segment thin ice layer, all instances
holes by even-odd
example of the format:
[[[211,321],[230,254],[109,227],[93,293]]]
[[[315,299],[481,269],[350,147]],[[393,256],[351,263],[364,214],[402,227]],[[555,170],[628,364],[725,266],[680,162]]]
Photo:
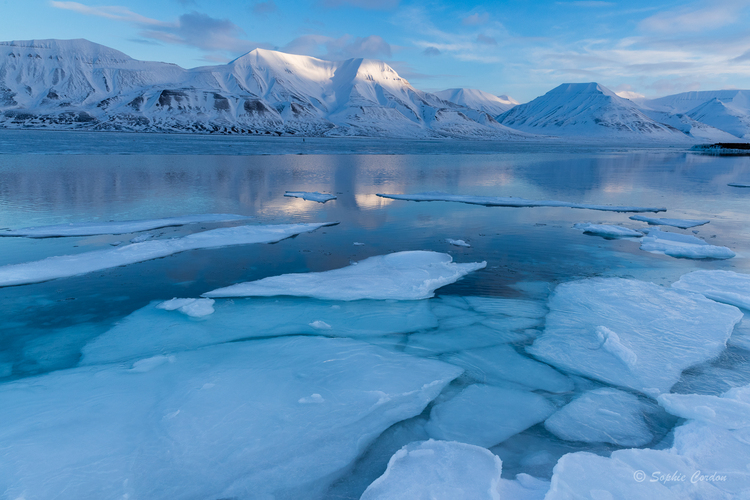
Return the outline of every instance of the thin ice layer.
[[[334,195],[316,192],[308,192],[286,191],[284,197],[293,197],[315,202],[324,203],[331,200],[338,199]]]
[[[711,221],[709,220],[674,219],[672,218],[656,218],[639,215],[628,217],[632,220],[640,221],[648,223],[650,225],[663,225],[686,229],[707,224]]]
[[[362,495],[361,500],[409,500],[420,499],[441,500],[542,500],[550,484],[526,475],[520,475],[514,480],[502,479],[502,461],[488,450],[480,447],[458,442],[427,440],[429,441],[409,443],[391,457],[386,472],[372,483]]]
[[[155,356],[130,365],[116,364],[65,370],[0,386],[0,406],[4,409],[0,448],[14,450],[0,462],[3,493],[9,498],[54,498],[58,499],[119,498],[169,499],[182,498],[320,498],[327,487],[342,474],[379,434],[395,423],[418,414],[461,370],[443,363],[386,351],[357,341],[311,337],[293,337],[226,344],[170,356]]]
[[[637,397],[621,390],[609,388],[604,388],[586,392],[555,413],[545,421],[545,428],[559,438],[570,441],[579,441],[592,443],[601,442],[630,447],[644,446],[653,440],[654,436],[649,429],[644,418],[644,411],[649,408]]]
[[[670,500],[747,498],[750,493],[750,472],[747,466],[750,460],[750,428],[733,429],[736,423],[732,418],[725,420],[721,418],[703,419],[713,411],[718,416],[734,403],[750,403],[748,387],[728,391],[723,397],[698,397],[694,395],[663,395],[659,399],[669,411],[675,410],[676,416],[699,417],[675,428],[673,447],[667,450],[631,449],[614,451],[609,458],[583,452],[571,453],[562,457],[555,467],[550,489],[544,500],[565,500],[573,498],[609,498],[625,500],[637,500],[654,498]]]
[[[189,250],[213,248],[235,245],[259,243],[273,243],[301,233],[313,231],[319,227],[328,226],[335,223],[310,223],[305,224],[270,225],[260,226],[242,226],[216,229],[192,234],[184,237],[165,240],[153,240],[125,245],[110,249],[82,253],[74,255],[56,256],[33,262],[9,265],[0,267],[0,287],[40,282],[98,271],[164,257]]]
[[[569,378],[547,365],[520,354],[512,347],[508,345],[499,345],[491,347],[471,349],[442,356],[440,359],[464,368],[469,376],[481,383],[500,386],[507,386],[509,382],[530,389],[539,389],[554,393],[561,393],[572,391],[574,387],[573,383]]]
[[[372,257],[346,267],[329,271],[319,272],[287,274],[265,278],[257,281],[242,283],[204,293],[204,297],[279,296],[301,296],[329,300],[340,300],[347,301],[365,299],[418,300],[432,297],[436,289],[455,282],[470,272],[486,267],[486,262],[457,264],[452,262],[452,257],[448,254],[426,251],[407,251]]]
[[[560,284],[549,299],[545,331],[527,350],[530,354],[563,370],[649,394],[666,392],[678,381],[682,370],[714,357],[723,351],[735,325],[743,316],[737,308],[712,301],[697,295],[689,295],[642,281],[613,278],[596,278]]]
[[[432,438],[458,441],[485,447],[496,445],[531,426],[544,420],[554,412],[554,406],[544,397],[532,392],[475,384],[467,387],[461,393],[449,400],[437,404],[431,409],[430,418],[424,429]]]
[[[514,197],[499,197],[454,195],[438,192],[429,192],[416,194],[377,194],[377,196],[396,200],[419,201],[439,201],[456,202],[487,206],[516,207],[558,207],[584,209],[618,212],[659,212],[666,211],[666,208],[658,208],[627,206],[620,206],[585,204],[550,200],[531,200]]]
[[[601,224],[581,223],[576,223],[573,227],[582,231],[587,234],[591,234],[607,238],[611,238],[634,237],[638,238],[643,237],[643,233],[627,228],[621,226]]]
[[[672,257],[694,259],[729,259],[736,255],[732,250],[726,247],[711,245],[700,239],[694,236],[661,231],[655,228],[653,229],[645,229],[647,236],[642,239],[640,249],[651,253],[668,255]]]
[[[143,231],[160,228],[198,223],[205,223],[226,222],[249,219],[253,217],[231,214],[199,214],[157,219],[122,221],[74,223],[26,228],[9,231],[0,231],[0,236],[18,236],[35,238],[102,235],[109,234],[123,234]]]
[[[682,275],[678,281],[672,284],[673,288],[701,294],[712,300],[741,307],[745,309],[750,309],[750,275],[721,270],[701,270]]]
[[[380,301],[363,301],[334,303],[303,298],[253,298],[230,301],[218,301],[213,305],[215,312],[197,322],[176,311],[167,311],[157,302],[135,311],[111,329],[87,344],[82,351],[82,364],[94,364],[130,360],[157,354],[171,353],[234,340],[291,335],[322,335],[334,337],[370,338],[406,333],[435,328],[438,322],[427,301],[388,302]]]

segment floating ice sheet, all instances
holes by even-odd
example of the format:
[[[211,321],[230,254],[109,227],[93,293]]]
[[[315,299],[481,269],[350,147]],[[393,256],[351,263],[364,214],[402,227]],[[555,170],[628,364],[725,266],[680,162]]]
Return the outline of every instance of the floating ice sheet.
[[[628,217],[633,220],[645,222],[651,225],[663,225],[686,229],[703,225],[708,224],[710,220],[675,219],[671,218],[656,218],[639,215]]]
[[[721,270],[701,270],[682,275],[678,281],[672,284],[673,288],[684,290],[701,294],[710,299],[744,308],[750,310],[750,275]]]
[[[485,447],[496,445],[535,424],[545,420],[556,408],[544,397],[532,392],[477,384],[468,386],[458,395],[447,401],[436,404],[431,410],[430,418],[424,429],[432,438],[458,441]]]
[[[562,439],[570,441],[600,442],[632,447],[643,446],[652,441],[654,437],[645,422],[644,413],[649,407],[634,395],[617,389],[605,388],[586,392],[558,411],[545,421],[545,428]]]
[[[686,294],[645,282],[616,278],[595,278],[560,284],[548,300],[550,312],[547,317],[545,331],[527,350],[532,355],[563,370],[653,395],[667,391],[676,383],[684,369],[714,357],[723,351],[735,325],[743,316],[737,308],[712,301],[698,295]]]
[[[431,440],[408,444],[391,457],[386,472],[369,486],[360,500],[409,500],[420,499],[441,500],[542,500],[549,486],[547,482],[536,479],[524,474],[519,475],[515,481],[501,478],[502,464],[500,459],[484,448],[457,442]]]
[[[189,250],[213,248],[235,245],[276,242],[301,233],[313,231],[318,228],[336,223],[309,223],[303,224],[242,226],[216,229],[192,234],[184,237],[164,240],[153,240],[130,244],[111,249],[87,252],[74,255],[57,256],[34,262],[0,266],[0,287],[39,282],[93,272],[164,257]]]
[[[113,498],[173,499],[178,498],[320,498],[329,485],[340,476],[379,434],[398,421],[417,415],[461,370],[443,363],[386,351],[357,341],[311,337],[293,337],[226,344],[170,356],[156,356],[128,365],[116,364],[65,370],[0,386],[0,405],[3,409],[0,448],[14,450],[0,462],[3,494],[9,498],[56,498],[62,500]]]
[[[600,236],[606,238],[611,238],[634,237],[639,238],[645,236],[641,232],[620,226],[602,224],[580,223],[576,223],[573,227],[582,231],[585,233]]]
[[[216,312],[197,321],[175,311],[167,311],[157,302],[132,313],[110,330],[88,343],[83,349],[82,364],[93,364],[129,360],[157,354],[171,353],[234,340],[262,337],[273,337],[298,334],[371,339],[377,336],[390,336],[434,328],[438,325],[438,320],[432,312],[428,301],[387,302],[383,301],[330,302],[304,298],[253,298],[228,301],[218,301],[213,306]]]
[[[157,309],[163,309],[169,311],[177,310],[191,317],[206,317],[214,312],[213,304],[216,302],[212,299],[207,299],[185,298],[183,299],[177,298],[172,299],[155,305]]]
[[[249,219],[253,217],[231,214],[200,214],[158,219],[102,222],[88,222],[32,227],[9,231],[0,231],[0,236],[18,236],[35,238],[102,235],[109,234],[123,234],[143,231],[160,228],[198,223],[228,222]]]
[[[430,298],[436,289],[456,281],[468,273],[485,267],[487,262],[454,264],[451,255],[427,251],[407,251],[372,257],[343,268],[322,272],[298,273],[269,277],[257,281],[242,283],[204,293],[204,297],[277,296],[301,296],[332,300],[388,299],[403,300],[414,300]]]
[[[659,212],[666,211],[666,208],[658,208],[627,206],[620,206],[585,204],[550,200],[531,200],[513,197],[499,197],[454,195],[438,192],[430,192],[415,194],[377,194],[377,196],[396,200],[419,201],[441,201],[456,202],[487,206],[516,207],[559,207],[619,212]]]
[[[324,203],[331,200],[338,199],[334,195],[316,192],[298,192],[286,191],[284,197],[293,197],[315,202]]]
[[[672,257],[694,259],[728,259],[737,255],[727,247],[711,245],[700,239],[694,236],[661,231],[658,229],[645,229],[647,236],[642,239],[640,249],[651,253],[668,255]]]

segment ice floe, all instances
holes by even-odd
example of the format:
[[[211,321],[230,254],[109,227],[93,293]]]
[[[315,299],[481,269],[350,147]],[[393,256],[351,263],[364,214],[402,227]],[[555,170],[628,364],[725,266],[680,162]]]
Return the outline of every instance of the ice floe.
[[[0,385],[0,407],[4,408],[0,447],[14,451],[0,462],[3,494],[9,498],[52,498],[76,500],[84,498],[320,498],[332,482],[345,473],[376,437],[396,422],[418,415],[461,370],[441,362],[408,356],[347,339],[293,337],[226,344],[173,355],[148,358],[129,365],[115,364],[71,369]]]
[[[603,388],[586,392],[555,413],[545,421],[545,428],[560,438],[569,441],[596,442],[611,443],[616,445],[632,447],[643,446],[655,439],[644,418],[644,412],[652,408],[632,394],[612,388]]]
[[[703,295],[710,299],[740,307],[750,310],[750,275],[722,270],[701,270],[682,275],[678,281],[672,284],[672,288],[698,293]]]
[[[677,382],[683,370],[714,357],[723,351],[736,323],[743,317],[740,310],[732,306],[724,305],[694,294],[687,294],[645,282],[616,278],[594,278],[560,284],[549,299],[545,330],[526,350],[533,356],[563,370],[653,395],[666,392]]]
[[[670,226],[685,229],[687,229],[707,224],[711,221],[709,220],[674,219],[672,218],[656,218],[638,215],[628,217],[632,220],[640,221],[648,223],[650,225],[659,225]]]
[[[750,428],[746,427],[749,418],[745,407],[750,401],[748,387],[730,390],[723,397],[668,394],[660,396],[658,401],[669,411],[690,420],[674,429],[674,437],[671,449],[630,449],[614,451],[609,458],[585,452],[570,453],[562,457],[555,466],[550,488],[544,500],[559,500],[575,498],[600,498],[630,500],[653,498],[672,500],[746,498],[750,492],[750,473],[747,466],[750,460]]]
[[[213,304],[216,302],[212,299],[180,298],[174,298],[156,305],[156,309],[163,309],[169,311],[177,310],[191,317],[206,317],[214,312]]]
[[[456,240],[448,238],[446,241],[448,243],[455,246],[466,247],[470,247],[472,246],[465,241],[461,239]]]
[[[606,238],[611,238],[634,237],[639,238],[644,236],[642,232],[620,226],[603,224],[580,223],[576,223],[573,227],[582,231],[585,233],[600,236]]]
[[[700,239],[694,236],[661,231],[655,228],[653,229],[645,229],[647,236],[642,239],[640,249],[651,253],[662,254],[677,258],[700,259],[729,259],[737,254],[727,247],[711,245]]]
[[[441,500],[542,500],[550,483],[520,473],[515,480],[501,478],[502,461],[485,448],[457,442],[428,440],[429,441],[409,443],[391,457],[386,472],[369,486],[362,496],[360,500],[409,500],[420,499]]]
[[[508,345],[496,345],[498,346],[474,349],[468,349],[455,353],[441,356],[440,359],[464,368],[467,375],[480,383],[499,386],[514,386],[522,388],[545,390],[554,393],[560,393],[572,391],[574,387],[573,383],[569,378],[547,365],[521,355],[512,347]]]
[[[475,384],[467,387],[452,399],[435,404],[432,409],[425,429],[430,436],[435,439],[458,441],[485,447],[496,445],[533,425],[543,421],[555,411],[555,407],[544,397],[528,391]]]
[[[161,310],[156,302],[135,311],[105,333],[90,341],[82,350],[82,364],[93,364],[129,360],[157,354],[173,353],[219,343],[242,339],[291,335],[318,335],[359,338],[370,340],[374,337],[387,336],[401,338],[396,335],[438,327],[438,319],[431,311],[429,301],[386,302],[382,301],[360,301],[335,303],[304,298],[253,298],[236,300],[218,301],[214,304],[215,312],[197,322],[176,311]]]
[[[365,299],[380,299],[413,300],[430,298],[436,289],[456,281],[468,273],[485,267],[487,262],[473,263],[453,263],[451,255],[427,251],[407,251],[372,257],[346,267],[323,272],[298,273],[269,277],[256,281],[237,284],[205,293],[204,297],[279,296],[301,296],[322,299],[347,301]]]
[[[32,227],[8,231],[0,231],[0,236],[16,236],[36,238],[103,235],[110,234],[123,234],[143,231],[160,228],[198,223],[206,223],[227,222],[250,219],[253,217],[231,214],[199,214],[157,219],[122,221],[100,222],[88,222]]]
[[[618,212],[659,212],[666,211],[666,208],[659,208],[586,204],[549,200],[531,200],[514,197],[501,197],[454,195],[438,192],[429,192],[416,194],[377,194],[377,196],[396,200],[417,201],[437,201],[456,202],[487,206],[514,207],[558,207],[584,209]]]
[[[189,250],[213,248],[236,245],[277,242],[295,235],[313,231],[318,228],[335,224],[336,223],[309,223],[303,224],[241,226],[215,229],[166,240],[153,240],[130,244],[111,249],[87,252],[71,255],[50,257],[39,261],[2,266],[0,268],[0,287],[39,282],[93,272],[164,257]]]
[[[286,197],[293,197],[315,202],[324,203],[331,200],[338,199],[334,195],[316,192],[298,192],[286,191],[284,195]]]

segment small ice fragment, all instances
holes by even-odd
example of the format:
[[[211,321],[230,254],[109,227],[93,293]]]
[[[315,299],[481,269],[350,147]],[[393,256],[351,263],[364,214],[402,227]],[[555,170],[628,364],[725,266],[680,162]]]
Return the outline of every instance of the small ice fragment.
[[[320,330],[327,329],[331,329],[332,327],[328,324],[326,322],[319,320],[317,320],[310,323],[309,324],[310,326],[316,329],[322,329]]]
[[[215,301],[211,299],[202,299],[188,298],[184,299],[174,298],[172,299],[161,303],[156,306],[157,309],[162,309],[170,311],[177,310],[191,317],[203,317],[212,314],[214,311],[213,305]]]
[[[310,396],[301,398],[298,402],[302,404],[321,403],[325,402],[324,398],[319,394],[315,393]]]
[[[674,219],[672,218],[656,218],[639,215],[628,217],[632,220],[640,221],[648,223],[650,225],[663,225],[676,227],[686,229],[707,224],[711,221],[709,220]]]
[[[627,228],[621,226],[601,224],[581,223],[576,223],[573,227],[582,231],[587,234],[591,234],[607,238],[635,237],[638,238],[643,237],[643,233]]]
[[[293,197],[315,202],[324,203],[331,200],[337,199],[337,197],[333,195],[316,192],[308,192],[300,191],[296,192],[290,191],[286,191],[284,197]]]
[[[522,198],[512,197],[473,196],[455,195],[437,192],[414,194],[377,194],[377,196],[396,200],[419,201],[437,201],[456,202],[487,206],[516,207],[559,207],[583,209],[617,212],[659,212],[666,211],[666,208],[659,208],[624,206],[596,205],[549,200],[530,200]]]
[[[356,246],[364,246],[365,244],[366,243],[358,242],[354,242],[353,245]]]
[[[464,241],[465,240],[459,239],[457,240],[448,238],[446,241],[448,243],[455,246],[466,247],[470,247],[472,246]]]

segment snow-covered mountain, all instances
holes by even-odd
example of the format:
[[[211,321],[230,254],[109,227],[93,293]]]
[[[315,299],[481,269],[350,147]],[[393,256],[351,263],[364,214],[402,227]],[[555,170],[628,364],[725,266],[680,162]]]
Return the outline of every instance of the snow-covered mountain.
[[[645,109],[673,113],[681,113],[693,119],[729,133],[736,138],[750,139],[750,90],[721,90],[717,91],[696,91],[667,96],[661,98],[643,101],[642,105]]]
[[[476,89],[462,88],[454,88],[441,91],[434,92],[435,95],[444,100],[457,104],[485,112],[492,116],[497,116],[507,111],[520,103],[506,95],[498,96]]]
[[[118,51],[83,40],[32,40],[0,43],[0,126],[134,130],[378,136],[418,138],[441,137],[522,138],[526,135],[502,126],[486,113],[443,100],[434,95],[417,90],[385,63],[375,60],[357,59],[335,62],[265,50],[257,49],[225,65],[204,67],[187,70],[171,64],[137,61]]]
[[[673,127],[656,121],[648,117],[635,103],[620,97],[605,87],[596,83],[562,84],[561,85],[528,103],[516,106],[498,117],[499,122],[512,128],[532,133],[559,136],[603,137],[608,138],[626,137],[646,139],[689,140],[687,135]]]

